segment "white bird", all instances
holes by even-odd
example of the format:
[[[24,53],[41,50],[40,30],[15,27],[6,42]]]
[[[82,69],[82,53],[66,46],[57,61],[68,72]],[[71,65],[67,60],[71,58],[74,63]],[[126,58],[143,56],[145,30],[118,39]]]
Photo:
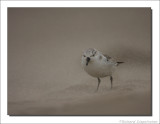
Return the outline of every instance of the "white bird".
[[[109,76],[111,81],[111,89],[112,87],[112,83],[113,79],[112,74],[117,66],[122,63],[125,63],[123,62],[118,62],[113,59],[110,57],[106,55],[104,55],[99,51],[93,48],[91,48],[87,49],[83,54],[82,57],[82,61],[81,63],[84,70],[90,75],[97,78],[98,79],[97,92],[99,87],[99,86],[101,82],[100,78],[106,77]]]

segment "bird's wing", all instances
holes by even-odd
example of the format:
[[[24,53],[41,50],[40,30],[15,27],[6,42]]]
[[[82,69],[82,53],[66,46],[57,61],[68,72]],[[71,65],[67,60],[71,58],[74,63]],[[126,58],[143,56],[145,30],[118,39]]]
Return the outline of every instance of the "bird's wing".
[[[105,56],[107,60],[111,59],[111,57],[105,54],[104,56]]]
[[[117,61],[113,58],[112,58],[109,56],[105,54],[104,56],[106,57],[107,61],[108,61],[113,64],[117,64]]]

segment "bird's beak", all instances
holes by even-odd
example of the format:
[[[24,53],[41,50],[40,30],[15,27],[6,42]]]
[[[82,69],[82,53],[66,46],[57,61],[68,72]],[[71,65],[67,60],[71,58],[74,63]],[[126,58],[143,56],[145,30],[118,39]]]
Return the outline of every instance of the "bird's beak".
[[[87,67],[90,60],[90,58],[88,56],[86,59],[86,65]]]

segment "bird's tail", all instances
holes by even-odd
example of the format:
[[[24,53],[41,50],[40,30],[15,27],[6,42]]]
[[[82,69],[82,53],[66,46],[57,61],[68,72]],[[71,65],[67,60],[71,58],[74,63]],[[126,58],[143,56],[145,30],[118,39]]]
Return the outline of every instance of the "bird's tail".
[[[117,62],[117,65],[124,63],[125,62]]]

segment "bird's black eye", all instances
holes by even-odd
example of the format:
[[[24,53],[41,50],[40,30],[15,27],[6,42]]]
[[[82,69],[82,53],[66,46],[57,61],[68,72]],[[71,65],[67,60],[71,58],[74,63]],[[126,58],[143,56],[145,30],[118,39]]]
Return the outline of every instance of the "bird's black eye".
[[[83,57],[86,57],[84,54]]]

